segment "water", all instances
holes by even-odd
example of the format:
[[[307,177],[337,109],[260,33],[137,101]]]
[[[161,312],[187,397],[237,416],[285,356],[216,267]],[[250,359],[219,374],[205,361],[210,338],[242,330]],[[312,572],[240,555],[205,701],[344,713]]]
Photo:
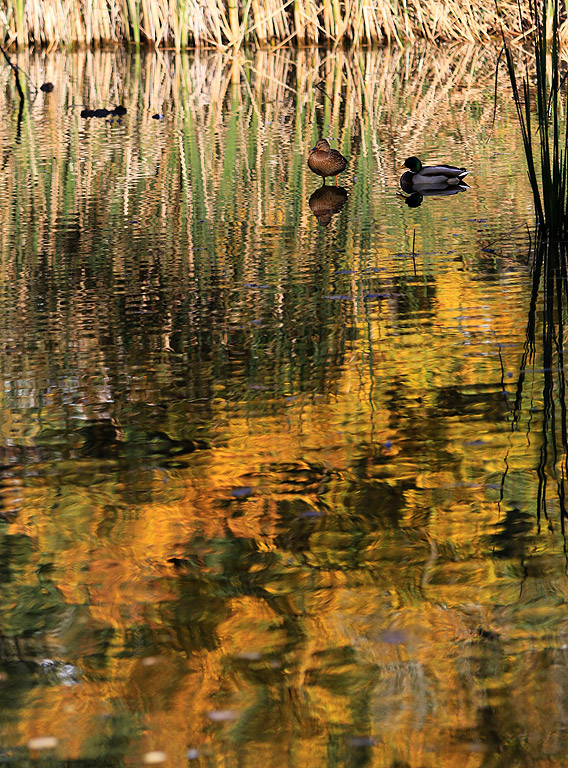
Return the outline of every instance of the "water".
[[[567,661],[566,564],[554,493],[550,492],[549,521],[537,521],[537,470],[542,444],[542,360],[527,372],[521,413],[514,409],[532,286],[527,228],[532,210],[514,109],[503,78],[494,124],[494,49],[450,48],[439,50],[245,53],[229,60],[216,53],[131,55],[124,52],[21,55],[18,62],[35,84],[54,82],[53,93],[38,93],[19,119],[12,72],[1,71],[0,283],[1,405],[0,761],[3,765],[396,766],[561,766],[566,752]],[[400,163],[411,154],[472,167],[471,189],[451,197],[426,198],[414,209],[397,196]],[[338,191],[315,194],[321,183],[306,167],[307,152],[323,134],[350,159]],[[121,119],[81,118],[82,108],[127,107]]]

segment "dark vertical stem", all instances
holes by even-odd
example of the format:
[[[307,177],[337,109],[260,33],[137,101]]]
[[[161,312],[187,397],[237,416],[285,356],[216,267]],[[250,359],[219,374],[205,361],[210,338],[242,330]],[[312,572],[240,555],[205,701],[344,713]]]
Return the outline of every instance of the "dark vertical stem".
[[[10,58],[2,46],[0,46],[0,50],[9,65],[14,73],[16,82],[16,86],[18,91],[21,103],[20,108],[25,100],[19,77],[19,70],[17,66],[13,64]]]
[[[23,97],[20,101],[17,120],[16,143],[20,144],[21,138],[21,130],[23,113],[24,103]]]
[[[414,270],[415,278],[417,275],[416,265],[415,252],[415,229],[413,232],[413,237],[412,254]]]

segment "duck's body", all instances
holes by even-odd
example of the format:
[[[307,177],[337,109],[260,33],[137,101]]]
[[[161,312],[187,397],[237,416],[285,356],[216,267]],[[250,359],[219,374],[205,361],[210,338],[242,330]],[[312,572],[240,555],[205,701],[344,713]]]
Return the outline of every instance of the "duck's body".
[[[338,151],[331,148],[328,141],[321,138],[311,150],[308,160],[308,165],[310,170],[323,178],[325,186],[325,178],[335,176],[344,171],[347,165],[347,159]]]
[[[463,168],[443,164],[432,166],[423,166],[421,162],[418,158],[414,157],[407,158],[404,164],[409,170],[404,173],[400,181],[402,189],[407,192],[418,191],[435,187],[443,188],[449,186],[465,184],[462,179],[471,172]]]

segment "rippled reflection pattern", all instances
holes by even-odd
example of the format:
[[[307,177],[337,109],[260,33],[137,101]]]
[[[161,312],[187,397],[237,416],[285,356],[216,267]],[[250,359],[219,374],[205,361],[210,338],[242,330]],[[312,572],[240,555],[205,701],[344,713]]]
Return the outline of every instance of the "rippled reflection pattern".
[[[450,49],[431,51],[292,52],[188,55],[107,53],[18,55],[31,83],[53,82],[54,91],[33,93],[18,122],[18,97],[10,70],[1,71],[0,269],[1,410],[0,429],[0,755],[5,765],[110,766],[150,764],[217,766],[562,766],[566,757],[567,644],[565,559],[552,504],[550,531],[536,529],[535,503],[542,397],[535,385],[529,410],[518,419],[513,410],[531,292],[525,224],[532,214],[512,105],[505,91],[492,126],[496,50]],[[415,208],[398,197],[401,161],[411,154],[473,168],[466,194],[432,197]],[[350,160],[339,187],[323,187],[307,168],[308,151],[323,135]],[[127,109],[120,117],[81,117],[81,111],[116,107]]]

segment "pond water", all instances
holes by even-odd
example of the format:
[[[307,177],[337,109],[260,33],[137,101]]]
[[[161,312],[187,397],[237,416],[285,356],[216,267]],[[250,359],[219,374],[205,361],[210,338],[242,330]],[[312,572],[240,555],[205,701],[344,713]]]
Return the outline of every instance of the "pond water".
[[[141,764],[215,766],[562,766],[568,749],[568,580],[558,505],[551,497],[545,524],[537,515],[538,470],[543,444],[542,362],[539,351],[525,376],[522,407],[516,407],[532,284],[528,229],[533,217],[520,137],[504,71],[498,78],[499,101],[494,115],[495,49],[449,48],[351,52],[311,50],[236,55],[113,52],[21,54],[17,61],[33,85],[54,82],[52,93],[34,92],[20,115],[13,74],[6,66],[0,73],[2,172],[0,179],[0,326],[2,390],[0,404],[0,761],[1,765],[132,766]],[[402,161],[412,155],[471,167],[470,189],[451,196],[425,197],[417,208],[397,195]],[[350,160],[335,189],[324,189],[306,165],[308,151],[323,135]],[[124,116],[82,118],[81,110],[120,106]]]

